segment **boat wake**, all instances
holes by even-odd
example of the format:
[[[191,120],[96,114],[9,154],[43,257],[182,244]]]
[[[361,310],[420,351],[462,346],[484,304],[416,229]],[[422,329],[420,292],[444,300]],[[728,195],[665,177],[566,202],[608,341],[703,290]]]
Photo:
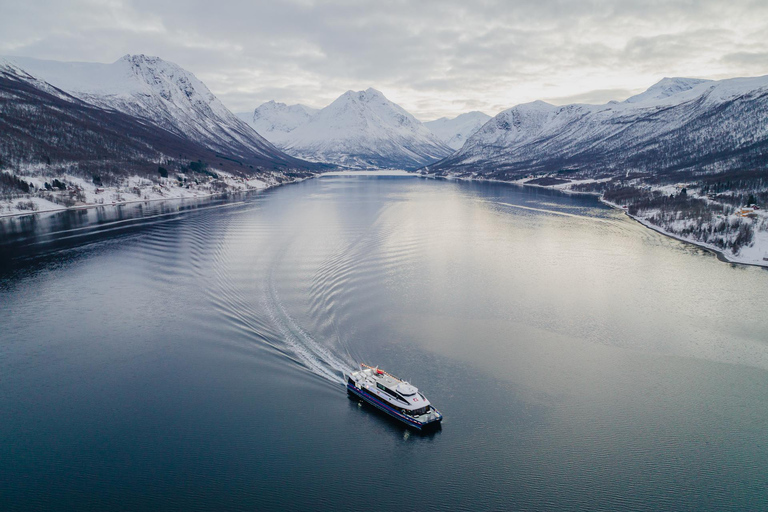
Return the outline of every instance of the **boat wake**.
[[[274,280],[270,277],[263,305],[272,323],[279,331],[283,340],[297,358],[299,362],[305,366],[314,373],[336,383],[344,383],[344,375],[354,371],[352,364],[342,360],[306,332],[290,314],[281,300],[274,284]]]
[[[255,222],[262,217],[246,213],[229,217],[226,229],[230,242],[218,248],[214,257],[215,281],[209,291],[215,308],[242,340],[256,348],[263,348],[334,384],[345,383],[345,377],[357,369],[357,362],[365,359],[359,344],[351,341],[357,339],[356,325],[347,319],[361,317],[370,318],[380,314],[380,304],[374,298],[363,300],[375,292],[391,268],[412,252],[413,241],[408,239],[405,249],[397,244],[390,252],[385,246],[395,228],[385,229],[378,221],[382,209],[365,229],[356,229],[341,233],[341,240],[333,245],[313,238],[315,228],[309,225],[295,224],[288,232],[276,229],[270,224]],[[311,239],[311,249],[302,243]]]

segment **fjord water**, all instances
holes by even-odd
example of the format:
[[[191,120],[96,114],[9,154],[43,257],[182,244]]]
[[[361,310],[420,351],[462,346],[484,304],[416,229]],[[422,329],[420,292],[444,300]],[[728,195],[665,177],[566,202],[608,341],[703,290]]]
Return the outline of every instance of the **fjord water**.
[[[722,263],[709,253],[652,232],[591,198],[499,184],[437,181],[399,176],[327,176],[240,199],[135,206],[0,220],[0,509],[283,510],[758,510],[768,508],[768,393],[768,271]],[[359,361],[377,365],[418,385],[447,418],[442,430],[420,435],[345,396],[341,376]]]

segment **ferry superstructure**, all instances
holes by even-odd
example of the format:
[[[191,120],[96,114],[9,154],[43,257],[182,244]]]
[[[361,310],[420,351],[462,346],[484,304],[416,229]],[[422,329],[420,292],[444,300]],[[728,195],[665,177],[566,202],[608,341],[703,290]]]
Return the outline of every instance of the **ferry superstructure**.
[[[348,374],[347,385],[348,393],[361,399],[411,427],[421,430],[433,427],[439,426],[443,418],[442,414],[434,408],[424,395],[414,386],[376,367],[361,364],[361,370]]]

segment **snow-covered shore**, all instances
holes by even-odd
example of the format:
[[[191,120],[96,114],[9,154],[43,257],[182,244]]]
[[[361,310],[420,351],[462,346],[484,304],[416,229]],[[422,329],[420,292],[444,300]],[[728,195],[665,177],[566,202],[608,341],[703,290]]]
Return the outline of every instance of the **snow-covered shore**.
[[[70,209],[83,209],[132,203],[205,198],[238,192],[259,191],[282,184],[297,181],[297,179],[276,179],[272,176],[267,176],[262,179],[255,178],[247,179],[221,173],[216,181],[198,183],[193,181],[184,183],[175,178],[161,178],[156,181],[136,176],[129,177],[118,186],[99,186],[75,176],[64,175],[55,179],[64,185],[65,189],[50,186],[53,179],[34,176],[23,176],[24,181],[30,184],[30,192],[11,199],[0,200],[0,217],[20,216],[41,213],[62,211]]]
[[[599,180],[590,179],[582,180],[571,180],[561,183],[551,185],[536,183],[528,183],[534,178],[525,178],[508,181],[493,179],[486,179],[476,176],[469,177],[463,176],[436,176],[422,173],[423,177],[432,178],[453,179],[465,181],[487,181],[511,184],[522,186],[557,190],[569,194],[584,194],[597,196],[602,203],[623,212],[629,217],[646,227],[677,240],[689,243],[711,251],[718,255],[721,260],[732,263],[764,267],[768,268],[768,230],[762,229],[755,229],[754,238],[750,244],[741,248],[736,254],[729,250],[673,231],[653,223],[649,220],[653,212],[644,212],[648,215],[632,215],[623,206],[606,200],[600,192],[573,190],[574,185],[597,183],[610,180],[610,178]],[[752,214],[754,226],[765,228],[768,224],[768,210],[758,210]],[[722,221],[727,222],[737,220],[738,216],[734,214],[723,217]],[[672,192],[673,186],[659,188],[668,193]]]
[[[755,231],[755,238],[750,246],[742,248],[739,254],[734,254],[730,251],[725,250],[712,244],[707,243],[688,237],[682,236],[674,232],[652,223],[645,217],[631,214],[621,206],[606,200],[602,197],[599,198],[602,203],[624,212],[626,215],[644,226],[662,234],[681,241],[693,244],[716,253],[723,261],[734,263],[764,267],[768,268],[768,231]],[[764,213],[761,216],[768,218]]]
[[[646,215],[632,215],[627,208],[607,200],[600,193],[572,191],[571,187],[575,184],[588,182],[583,180],[564,184],[543,187],[556,189],[571,193],[590,193],[598,196],[602,203],[624,212],[626,215],[644,226],[669,237],[701,247],[716,253],[723,261],[748,265],[768,267],[768,231],[761,229],[755,229],[753,242],[742,248],[736,254],[732,251],[671,230],[650,221],[653,212],[644,212]],[[757,227],[768,225],[768,213],[764,210],[753,211],[754,223]],[[723,216],[722,222],[741,220],[736,214]],[[676,222],[681,231],[691,222],[681,221]],[[666,193],[673,192],[674,187],[662,187]]]

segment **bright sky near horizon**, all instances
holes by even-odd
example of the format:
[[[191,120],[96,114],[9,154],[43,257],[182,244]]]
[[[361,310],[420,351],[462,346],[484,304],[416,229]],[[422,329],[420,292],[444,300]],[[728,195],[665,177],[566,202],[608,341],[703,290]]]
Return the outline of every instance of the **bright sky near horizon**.
[[[557,104],[577,102],[601,103],[614,99],[620,100],[643,90],[665,76],[719,78],[768,75],[768,0],[729,0],[607,1],[597,0],[423,0],[419,1],[311,0],[269,1],[143,0],[0,0],[0,54],[57,60],[111,62],[128,53],[154,55],[179,64],[199,77],[233,112],[248,111],[269,100],[323,107],[347,90],[374,87],[424,121],[477,109],[492,115],[517,104],[540,99]]]

